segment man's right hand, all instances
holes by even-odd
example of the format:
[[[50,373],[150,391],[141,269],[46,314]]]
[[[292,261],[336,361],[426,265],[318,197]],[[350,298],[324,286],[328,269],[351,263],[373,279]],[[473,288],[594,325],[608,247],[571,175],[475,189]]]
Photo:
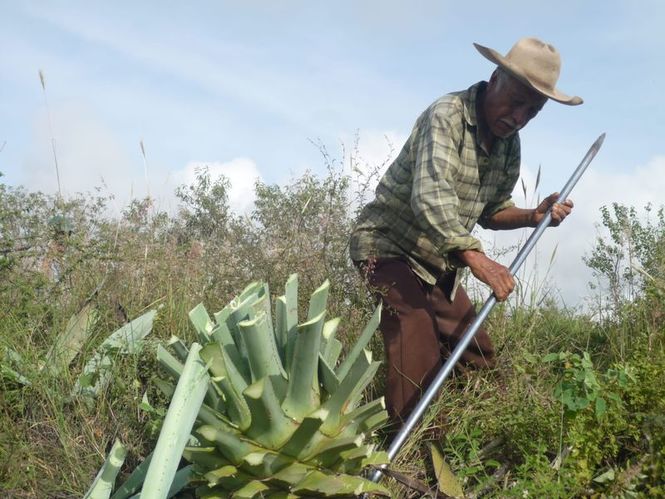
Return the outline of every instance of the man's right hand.
[[[498,302],[506,300],[515,287],[515,281],[508,268],[488,258],[484,253],[473,250],[456,251],[456,256],[469,267],[474,276],[482,282],[490,286]]]

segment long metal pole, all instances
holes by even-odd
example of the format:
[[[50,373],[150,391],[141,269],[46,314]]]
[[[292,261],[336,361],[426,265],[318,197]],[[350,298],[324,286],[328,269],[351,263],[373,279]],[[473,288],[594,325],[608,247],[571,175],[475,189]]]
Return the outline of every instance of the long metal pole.
[[[430,385],[391,444],[388,451],[388,457],[392,461],[415,426],[418,422],[472,339],[496,303],[496,298],[493,293],[482,307],[473,323],[468,328],[461,340]],[[600,148],[605,138],[604,132],[594,143],[559,194],[558,202],[564,201],[568,196]],[[548,211],[531,235],[512,263],[509,269],[512,275],[515,275],[551,221],[551,212]],[[381,470],[376,470],[370,479],[377,483],[382,475]]]

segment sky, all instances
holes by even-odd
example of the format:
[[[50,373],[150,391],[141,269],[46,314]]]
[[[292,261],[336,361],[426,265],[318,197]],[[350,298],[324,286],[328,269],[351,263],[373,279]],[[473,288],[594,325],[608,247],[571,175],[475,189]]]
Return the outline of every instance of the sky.
[[[662,99],[665,3],[659,0],[560,1],[514,0],[477,2],[368,0],[326,2],[290,0],[201,1],[183,2],[16,1],[0,0],[0,171],[6,184],[51,192],[58,190],[52,148],[54,143],[64,195],[101,189],[116,196],[118,205],[150,193],[164,210],[175,208],[174,187],[192,180],[197,166],[205,165],[232,180],[231,204],[239,213],[251,209],[253,181],[283,184],[308,170],[323,174],[326,166],[317,143],[343,164],[357,136],[359,155],[368,166],[381,165],[401,148],[419,114],[437,97],[488,78],[494,67],[473,48],[474,41],[505,54],[519,37],[534,35],[557,46],[564,61],[558,87],[566,93],[584,97],[584,105],[570,108],[551,101],[522,132],[522,176],[531,193],[539,166],[542,170],[539,192],[542,197],[561,188],[595,139],[603,132],[608,133],[603,148],[571,195],[577,207],[561,228],[547,230],[538,246],[541,263],[557,248],[552,266],[530,262],[526,265],[546,267],[540,274],[568,306],[585,301],[591,276],[581,259],[593,248],[602,205],[618,202],[642,208],[648,201],[660,207],[665,186],[664,103]],[[525,232],[482,232],[478,235],[490,246],[514,245],[524,240]],[[535,195],[523,196],[520,182],[514,198],[519,205],[533,206]],[[44,75],[45,93],[40,85],[39,70]]]

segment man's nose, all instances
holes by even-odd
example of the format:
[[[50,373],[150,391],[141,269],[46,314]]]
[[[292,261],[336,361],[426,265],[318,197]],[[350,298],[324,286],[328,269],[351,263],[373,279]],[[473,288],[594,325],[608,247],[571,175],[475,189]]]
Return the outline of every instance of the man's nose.
[[[528,122],[529,118],[529,114],[526,107],[520,106],[513,111],[512,117],[516,125],[520,128],[524,126]]]

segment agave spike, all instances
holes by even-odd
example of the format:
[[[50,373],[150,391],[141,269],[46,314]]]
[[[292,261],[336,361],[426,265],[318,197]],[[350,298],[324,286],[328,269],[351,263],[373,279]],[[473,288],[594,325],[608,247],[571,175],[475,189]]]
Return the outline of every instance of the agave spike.
[[[379,325],[382,311],[382,303],[379,303],[374,312],[370,320],[365,327],[350,352],[337,370],[337,375],[340,380],[345,377],[349,370],[365,347],[366,347]]]
[[[283,446],[297,428],[295,422],[284,413],[275,394],[271,378],[265,377],[246,388],[243,394],[250,410],[252,417],[252,421],[246,433],[257,442],[271,449],[277,449]]]
[[[320,403],[319,399],[318,366],[318,355],[325,311],[316,317],[298,327],[298,337],[295,344],[292,363],[289,373],[289,383],[286,397],[282,405],[285,413],[291,417],[299,421],[318,407]]]

